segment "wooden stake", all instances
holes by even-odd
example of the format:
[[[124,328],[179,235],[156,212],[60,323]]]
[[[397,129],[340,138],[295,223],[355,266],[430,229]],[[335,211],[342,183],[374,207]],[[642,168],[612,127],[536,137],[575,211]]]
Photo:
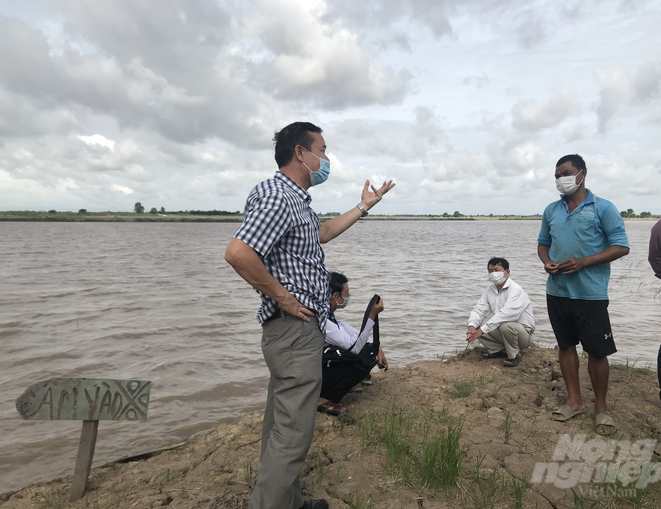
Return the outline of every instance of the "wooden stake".
[[[87,482],[90,472],[94,454],[99,420],[84,420],[83,422],[80,442],[70,493],[70,502],[78,500],[82,497],[85,491]]]

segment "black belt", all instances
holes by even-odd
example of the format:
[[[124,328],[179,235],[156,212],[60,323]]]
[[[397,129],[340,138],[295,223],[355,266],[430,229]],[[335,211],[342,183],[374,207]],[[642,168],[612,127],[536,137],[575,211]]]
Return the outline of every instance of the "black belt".
[[[262,322],[262,325],[278,319],[283,319],[287,316],[292,316],[291,314],[279,308],[274,312],[274,314],[269,317]],[[309,310],[312,311],[315,315],[317,314],[315,310]]]

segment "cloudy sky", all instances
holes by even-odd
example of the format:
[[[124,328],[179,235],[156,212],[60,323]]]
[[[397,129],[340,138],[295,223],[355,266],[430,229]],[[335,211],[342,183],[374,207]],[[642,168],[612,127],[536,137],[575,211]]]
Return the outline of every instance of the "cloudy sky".
[[[317,212],[342,211],[356,205],[364,180],[394,179],[398,185],[377,209],[382,213],[436,214],[458,210],[467,214],[536,214],[557,197],[553,176],[555,160],[567,153],[582,153],[588,164],[588,188],[624,209],[661,213],[661,1],[463,0],[4,0],[0,10],[0,210],[131,210],[137,200],[148,208],[241,210],[250,187],[274,173],[272,133],[292,121],[307,120],[322,126],[332,164],[330,181],[310,191]]]

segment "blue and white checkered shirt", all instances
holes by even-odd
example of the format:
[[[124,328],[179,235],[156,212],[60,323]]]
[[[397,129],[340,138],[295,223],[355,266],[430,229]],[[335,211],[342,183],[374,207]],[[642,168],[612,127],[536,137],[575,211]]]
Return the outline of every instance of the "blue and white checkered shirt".
[[[319,239],[320,222],[316,214],[310,207],[311,197],[305,190],[287,176],[278,171],[273,178],[264,181],[255,186],[248,196],[244,212],[244,221],[234,237],[244,242],[257,252],[269,273],[278,281],[297,299],[304,305],[317,312],[320,329],[324,331],[327,318],[330,312],[330,274],[324,264],[325,257]],[[258,290],[262,303],[256,317],[261,324],[277,310],[276,302]]]

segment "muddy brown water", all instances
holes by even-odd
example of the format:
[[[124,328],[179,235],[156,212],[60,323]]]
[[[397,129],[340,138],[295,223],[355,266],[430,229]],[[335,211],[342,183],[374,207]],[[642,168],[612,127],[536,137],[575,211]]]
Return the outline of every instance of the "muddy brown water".
[[[153,381],[147,423],[101,421],[94,465],[173,443],[214,425],[220,420],[253,411],[263,404],[268,375],[260,351],[260,328],[255,319],[259,297],[225,263],[222,253],[239,224],[45,223],[0,223],[0,493],[72,473],[81,422],[24,422],[15,410],[15,399],[32,383],[54,377],[129,378]],[[504,256],[511,262],[512,278],[525,288],[533,302],[537,325],[536,340],[545,345],[554,343],[545,308],[545,275],[535,252],[539,221],[362,221],[324,247],[329,269],[342,271],[350,278],[351,304],[337,316],[350,323],[358,323],[373,292],[383,296],[386,308],[380,321],[383,347],[392,367],[442,357],[463,348],[467,315],[486,285],[486,261],[492,256]],[[661,337],[661,282],[654,277],[647,262],[647,243],[653,222],[628,221],[626,225],[632,247],[631,255],[612,264],[609,305],[618,352],[614,357],[643,365],[655,359]]]

